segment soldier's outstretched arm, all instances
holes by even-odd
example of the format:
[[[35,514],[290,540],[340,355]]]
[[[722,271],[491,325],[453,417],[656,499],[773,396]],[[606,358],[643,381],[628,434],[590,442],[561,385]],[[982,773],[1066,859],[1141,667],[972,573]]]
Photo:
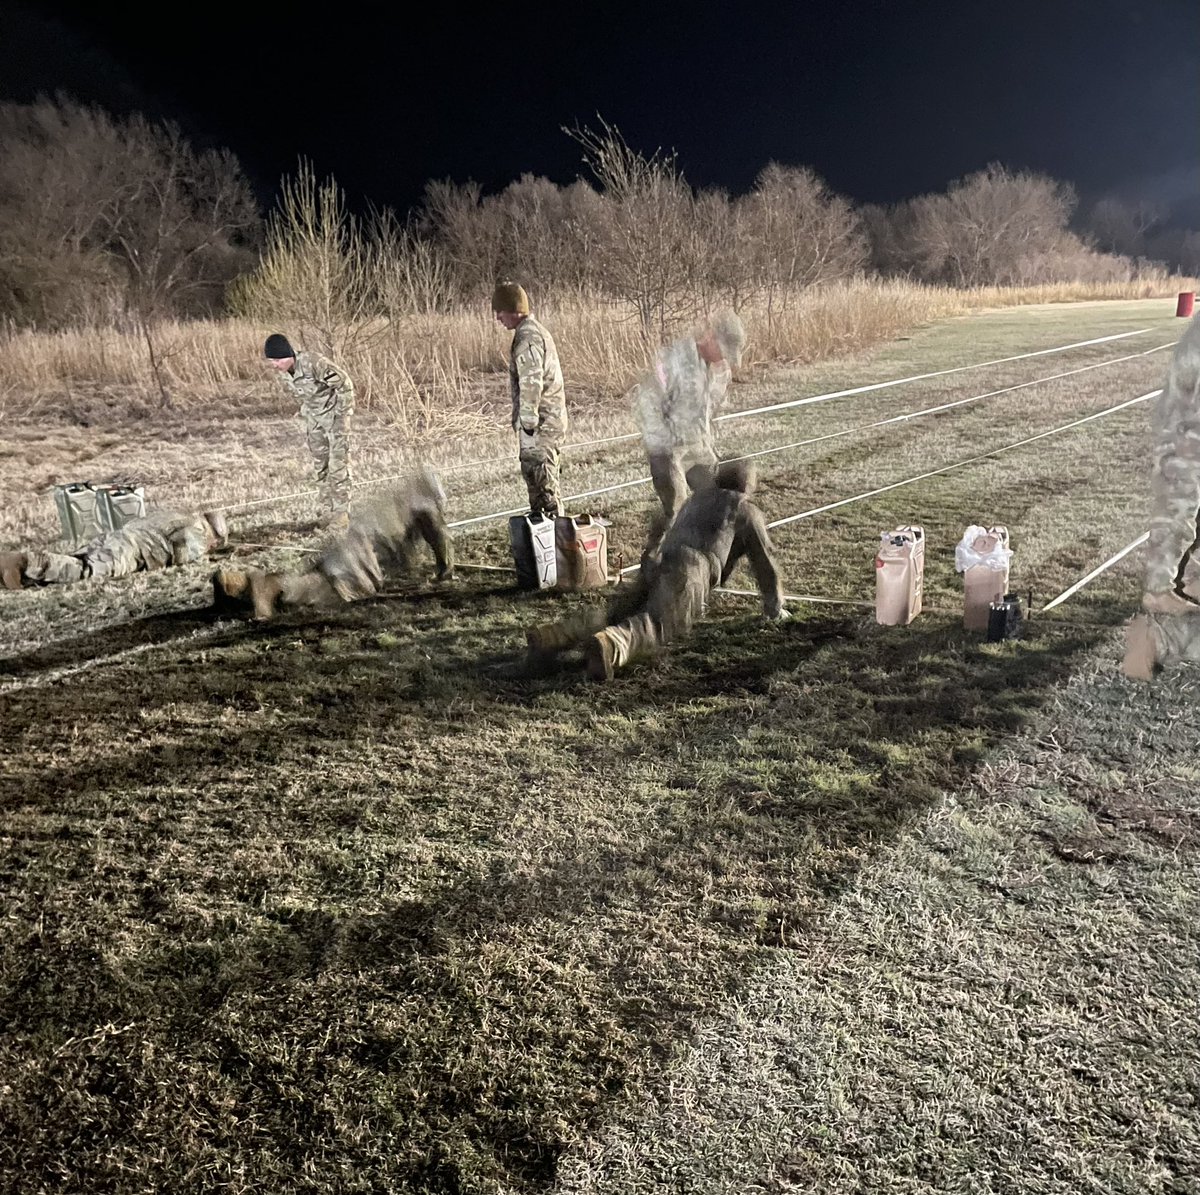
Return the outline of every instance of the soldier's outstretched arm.
[[[746,556],[762,598],[765,617],[776,621],[784,616],[782,581],[775,560],[764,516],[757,508],[746,504],[743,508],[737,540],[738,553]]]
[[[425,541],[433,551],[437,562],[439,579],[444,579],[452,575],[454,564],[453,543],[447,527],[440,513],[435,510],[422,509],[415,512],[412,527]]]

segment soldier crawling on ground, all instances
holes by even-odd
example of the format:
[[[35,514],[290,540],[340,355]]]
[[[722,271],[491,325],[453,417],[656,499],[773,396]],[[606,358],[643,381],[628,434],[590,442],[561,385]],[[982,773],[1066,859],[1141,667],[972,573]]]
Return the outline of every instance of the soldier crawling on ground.
[[[349,455],[349,432],[354,403],[354,386],[349,376],[329,359],[314,352],[295,350],[283,333],[273,333],[265,342],[264,355],[272,367],[276,369],[286,390],[298,400],[300,413],[304,421],[307,443],[313,458],[320,494],[321,524],[335,531],[347,527],[351,485]]]
[[[672,517],[687,498],[686,474],[693,465],[716,465],[712,422],[721,406],[731,378],[731,367],[739,365],[745,341],[744,327],[735,313],[727,310],[713,317],[698,336],[686,336],[661,349],[653,366],[636,389],[635,410],[648,456],[653,484],[667,517]]]
[[[1166,385],[1153,410],[1152,509],[1142,604],[1144,612],[1129,623],[1124,672],[1133,679],[1150,680],[1157,667],[1183,660],[1200,662],[1200,317],[1193,320],[1175,349]]]
[[[188,514],[166,510],[135,519],[121,527],[98,536],[74,553],[58,553],[34,549],[23,552],[0,553],[0,578],[8,589],[20,589],[24,583],[61,584],[126,576],[139,571],[149,571],[190,563],[204,558],[212,549],[225,546],[228,536],[226,520],[221,513]]]
[[[333,606],[374,596],[382,588],[385,568],[409,568],[420,540],[431,546],[437,561],[437,580],[450,579],[453,571],[453,549],[444,517],[445,494],[435,474],[424,470],[380,495],[355,515],[349,526],[326,547],[308,569],[298,573],[267,572],[259,570],[220,569],[213,575],[214,608],[228,613],[252,612],[254,618],[266,621],[285,608]]]
[[[611,680],[615,670],[686,634],[703,613],[712,587],[725,582],[743,556],[747,558],[762,597],[765,618],[776,622],[786,618],[781,583],[763,516],[750,499],[757,481],[753,464],[727,461],[714,469],[698,464],[689,469],[686,480],[693,492],[670,523],[658,515],[634,583],[628,592],[619,592],[606,611],[594,608],[566,621],[533,628],[527,635],[532,662],[582,645],[588,674],[597,681]]]

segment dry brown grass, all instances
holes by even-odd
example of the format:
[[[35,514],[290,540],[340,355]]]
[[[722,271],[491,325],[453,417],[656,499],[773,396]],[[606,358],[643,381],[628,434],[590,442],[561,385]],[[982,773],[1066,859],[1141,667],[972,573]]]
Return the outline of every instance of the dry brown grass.
[[[816,361],[860,351],[934,321],[981,308],[1122,298],[1164,297],[1197,286],[1191,279],[1166,278],[1151,282],[957,290],[898,282],[860,281],[808,290],[771,315],[753,304],[744,313],[751,336],[747,364]],[[396,324],[360,331],[358,348],[347,365],[356,382],[360,408],[414,439],[474,432],[491,413],[485,390],[496,398],[492,375],[504,368],[506,338],[483,303],[477,310],[441,315],[413,315]],[[101,397],[109,418],[143,414],[159,402],[142,340],[134,332],[102,327],[53,333],[14,332],[2,341],[4,369],[0,379],[0,418],[90,417]],[[167,383],[177,407],[203,404],[215,413],[227,410],[242,414],[289,408],[261,363],[261,342],[271,328],[247,319],[166,323],[159,334]],[[591,414],[624,396],[647,358],[648,346],[620,303],[585,297],[550,302],[540,313],[555,332],[573,396]]]

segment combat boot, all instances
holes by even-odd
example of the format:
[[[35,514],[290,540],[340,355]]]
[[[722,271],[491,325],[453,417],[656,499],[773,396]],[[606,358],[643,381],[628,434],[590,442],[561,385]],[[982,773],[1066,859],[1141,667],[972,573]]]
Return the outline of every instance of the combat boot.
[[[0,580],[7,589],[18,590],[22,588],[24,574],[28,564],[28,558],[24,553],[10,552],[2,552],[0,556]]]
[[[254,609],[254,619],[264,621],[271,619],[276,614],[283,586],[277,573],[254,572],[249,579],[250,595]]]
[[[1152,681],[1158,660],[1158,648],[1155,627],[1152,619],[1145,615],[1137,615],[1127,624],[1126,641],[1126,650],[1122,668],[1123,674],[1133,680]]]
[[[551,654],[569,650],[578,640],[571,634],[569,629],[564,623],[548,623],[533,628],[525,632],[529,651],[542,654]]]
[[[616,664],[616,649],[607,631],[600,631],[589,639],[585,648],[585,663],[588,674],[594,681],[601,682],[611,681],[614,676]]]
[[[215,570],[212,576],[213,594],[213,608],[222,611],[244,610],[250,606],[250,577],[245,571],[225,568]]]

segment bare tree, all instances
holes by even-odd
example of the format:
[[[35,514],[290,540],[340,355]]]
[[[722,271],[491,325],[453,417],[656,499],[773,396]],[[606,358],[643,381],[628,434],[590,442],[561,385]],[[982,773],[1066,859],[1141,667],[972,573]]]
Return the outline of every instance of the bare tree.
[[[630,305],[646,340],[665,338],[669,324],[695,312],[690,224],[694,213],[694,197],[679,168],[675,155],[658,150],[648,157],[632,149],[616,128],[602,121],[599,133],[580,127],[564,130],[584,148],[584,161],[598,181],[605,200],[605,221],[596,245],[597,281],[608,291]]]
[[[268,220],[265,250],[256,271],[238,281],[231,296],[236,310],[293,331],[322,352],[339,359],[352,354],[360,342],[387,327],[381,315],[374,275],[378,254],[361,222],[348,212],[343,191],[332,177],[319,183],[311,165],[302,161],[295,176],[282,180],[279,204]]]
[[[785,311],[789,300],[802,288],[852,276],[862,270],[868,259],[868,244],[860,223],[848,201],[832,193],[812,169],[770,163],[759,175],[754,190],[741,201],[746,221],[745,239],[755,277],[766,296],[769,324],[777,311]]]
[[[1137,257],[1146,255],[1149,235],[1162,224],[1166,212],[1158,205],[1147,200],[1128,201],[1108,196],[1093,205],[1084,226],[1100,250]]]
[[[230,278],[248,263],[247,243],[257,232],[259,213],[235,159],[226,152],[193,150],[174,126],[154,124],[137,115],[123,122],[60,97],[27,105],[0,105],[0,270],[9,318],[48,326],[131,319],[142,336],[163,404],[170,403],[156,330],[164,317],[213,309]]]
[[[157,329],[163,319],[184,307],[188,295],[222,289],[238,268],[247,238],[256,230],[259,218],[254,199],[235,159],[226,151],[195,151],[174,125],[154,125],[136,115],[120,130],[121,168],[96,217],[106,254],[119,265],[126,281],[126,311],[142,335],[163,405],[171,403],[162,369],[163,351],[157,340]]]

